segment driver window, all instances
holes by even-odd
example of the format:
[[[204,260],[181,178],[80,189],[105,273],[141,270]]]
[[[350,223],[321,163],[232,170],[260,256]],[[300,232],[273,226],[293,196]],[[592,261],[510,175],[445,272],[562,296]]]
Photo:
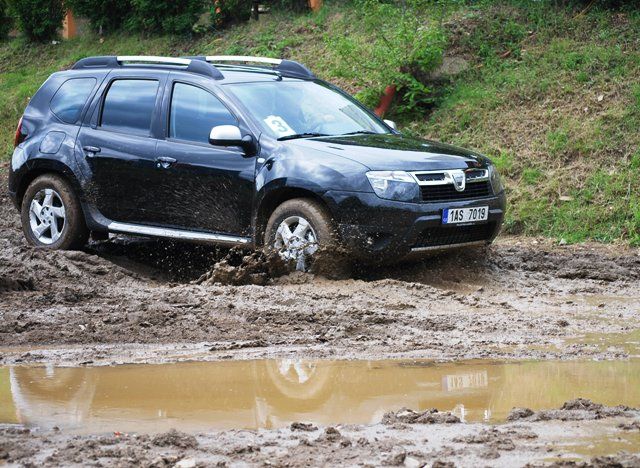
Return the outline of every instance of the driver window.
[[[171,101],[169,133],[170,138],[203,143],[209,143],[209,135],[212,127],[220,125],[238,125],[238,121],[221,102],[221,101],[209,92],[195,86],[182,83],[174,83]]]

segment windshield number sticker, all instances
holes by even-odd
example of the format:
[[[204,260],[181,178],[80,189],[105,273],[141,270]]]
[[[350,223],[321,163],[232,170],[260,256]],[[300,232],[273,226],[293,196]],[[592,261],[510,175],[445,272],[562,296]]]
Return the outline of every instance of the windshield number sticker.
[[[271,115],[264,119],[264,121],[278,137],[286,136],[295,134],[295,132],[280,116]]]

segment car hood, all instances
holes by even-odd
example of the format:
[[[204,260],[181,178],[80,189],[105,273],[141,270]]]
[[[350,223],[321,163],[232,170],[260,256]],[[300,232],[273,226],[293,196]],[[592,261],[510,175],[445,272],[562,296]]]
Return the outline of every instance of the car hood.
[[[486,157],[468,150],[437,142],[396,134],[359,134],[330,137],[320,137],[294,140],[287,142],[303,149],[311,149],[326,152],[355,161],[367,167],[371,170],[404,170],[409,171],[451,169],[464,169],[470,167],[484,167],[488,161]]]

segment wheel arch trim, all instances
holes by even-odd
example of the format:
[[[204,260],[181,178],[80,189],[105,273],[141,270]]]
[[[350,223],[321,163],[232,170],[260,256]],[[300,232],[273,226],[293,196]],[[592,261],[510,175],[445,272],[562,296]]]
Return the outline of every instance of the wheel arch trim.
[[[254,237],[256,246],[262,245],[264,238],[264,234],[269,218],[276,208],[283,203],[289,200],[299,198],[304,198],[311,199],[320,203],[331,215],[331,210],[329,205],[322,195],[324,192],[320,191],[318,186],[299,184],[293,185],[282,179],[280,180],[275,180],[263,187],[258,194],[254,218]]]
[[[70,184],[81,204],[83,199],[80,184],[73,171],[69,166],[57,160],[43,159],[33,159],[28,162],[28,168],[18,181],[16,188],[16,198],[21,205],[27,189],[32,182],[37,178],[46,174],[52,174],[60,176]]]

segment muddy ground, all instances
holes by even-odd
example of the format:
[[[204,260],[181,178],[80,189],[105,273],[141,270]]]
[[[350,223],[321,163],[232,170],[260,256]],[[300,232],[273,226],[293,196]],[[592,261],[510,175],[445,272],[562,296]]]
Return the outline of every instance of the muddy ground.
[[[482,359],[627,359],[636,352],[614,340],[597,343],[599,334],[623,335],[640,329],[640,249],[592,244],[566,246],[544,239],[502,238],[491,247],[433,257],[424,262],[385,268],[356,270],[349,279],[331,280],[312,275],[292,274],[271,279],[259,269],[234,268],[242,256],[199,246],[122,238],[90,244],[83,252],[50,252],[32,249],[23,241],[18,214],[4,193],[0,193],[0,365],[47,363],[58,365],[86,365],[285,356],[367,358],[413,357],[439,360]],[[510,426],[459,425],[465,429],[449,433],[438,430],[383,426],[343,428],[350,443],[342,442],[342,434],[330,442],[307,441],[307,434],[283,430],[260,433],[231,431],[197,435],[198,443],[217,448],[206,463],[245,460],[251,463],[301,464],[311,461],[381,464],[397,444],[406,454],[400,463],[410,464],[412,450],[428,455],[418,459],[431,464],[439,460],[472,465],[491,447],[452,440],[459,435],[512,430]],[[25,434],[11,427],[0,432],[0,442],[17,443],[31,454],[24,459],[36,464],[48,457],[60,464],[85,461],[84,454],[96,463],[104,457],[127,464],[156,462],[160,466],[178,461],[176,450],[162,452],[145,436],[143,449],[129,438],[106,444],[99,436],[76,439],[63,433]],[[548,448],[549,436],[566,430],[565,424],[545,422],[529,429],[541,435],[535,441],[513,435],[515,445],[528,444],[536,454]],[[212,271],[214,263],[225,257],[232,264]],[[305,453],[288,461],[284,453]],[[6,186],[6,173],[0,175],[0,186]],[[235,286],[228,281],[259,283]],[[191,457],[193,448],[179,449]],[[111,455],[94,455],[92,451],[106,451]],[[629,466],[640,466],[637,457]],[[507,456],[501,460],[523,461]],[[509,453],[527,453],[528,448]],[[314,431],[316,438],[326,429]],[[64,457],[59,449],[66,444]]]
[[[479,466],[635,467],[640,466],[640,455],[621,451],[613,455],[588,456],[590,451],[636,447],[640,439],[640,411],[624,407],[603,407],[587,400],[574,400],[564,404],[561,409],[536,412],[522,408],[512,410],[509,423],[498,426],[479,424],[463,424],[452,414],[429,410],[421,413],[405,410],[386,414],[380,424],[318,427],[312,424],[294,423],[288,428],[276,430],[250,431],[245,430],[189,434],[176,431],[151,435],[114,434],[71,436],[58,431],[39,432],[16,428],[0,428],[0,459],[12,464],[30,466],[145,466],[160,467],[229,466],[383,466],[428,467]],[[584,460],[577,460],[577,455],[582,455]]]
[[[618,347],[600,347],[579,338],[586,334],[623,333],[640,328],[640,249],[597,245],[561,246],[542,240],[505,237],[490,247],[432,258],[422,263],[356,271],[353,278],[337,281],[298,273],[270,280],[266,286],[217,284],[210,273],[214,263],[226,254],[201,246],[153,241],[122,239],[92,244],[83,252],[52,252],[32,249],[24,243],[17,212],[3,193],[0,199],[0,339],[3,364],[47,361],[62,364],[156,361],[183,359],[211,359],[299,354],[317,357],[377,358],[398,356],[451,360],[475,358],[530,359],[626,358],[629,351]],[[265,278],[259,274],[251,278],[261,283]]]

